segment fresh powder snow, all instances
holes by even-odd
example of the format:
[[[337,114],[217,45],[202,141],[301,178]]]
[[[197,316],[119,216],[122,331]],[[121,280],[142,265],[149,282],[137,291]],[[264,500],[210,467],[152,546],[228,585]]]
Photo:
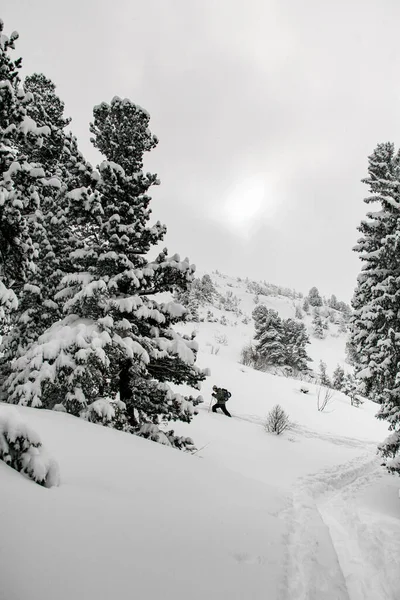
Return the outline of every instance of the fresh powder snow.
[[[239,363],[240,350],[253,336],[253,322],[245,324],[228,310],[212,308],[219,322],[186,323],[184,334],[197,329],[198,365],[212,372],[201,388],[204,401],[191,424],[174,422],[175,433],[193,438],[196,446],[195,454],[183,453],[164,446],[76,418],[62,412],[15,407],[22,420],[37,432],[47,450],[58,460],[61,478],[59,487],[44,489],[0,462],[0,525],[3,542],[0,547],[1,600],[100,599],[131,597],[203,600],[207,598],[294,600],[397,600],[400,596],[399,566],[400,542],[399,481],[382,469],[375,447],[387,434],[387,425],[374,418],[378,406],[367,400],[359,407],[351,406],[349,397],[336,391],[324,412],[317,409],[318,384],[307,382],[307,394],[300,392],[305,382],[255,370]],[[312,340],[313,357],[326,359],[331,372],[337,363],[345,365],[345,337],[333,328],[324,340]],[[266,414],[278,403],[289,415],[290,428],[278,437],[265,431]],[[221,293],[235,288],[243,313],[251,315],[254,299],[235,280],[212,275]],[[212,385],[224,386],[233,394],[228,404],[233,419],[210,411]],[[295,307],[290,297],[260,298],[284,317],[294,316]],[[175,392],[190,393],[190,388],[175,386]],[[93,408],[102,413],[110,408],[97,405]],[[220,324],[223,315],[228,325]]]

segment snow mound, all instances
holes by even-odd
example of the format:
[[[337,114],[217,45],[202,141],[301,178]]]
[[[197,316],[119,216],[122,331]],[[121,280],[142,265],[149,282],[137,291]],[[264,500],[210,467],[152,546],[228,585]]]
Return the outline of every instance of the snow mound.
[[[20,417],[16,409],[12,407],[5,407],[0,405],[0,459],[13,468],[26,475],[37,483],[45,487],[51,487],[59,485],[59,470],[58,465],[54,459],[50,457],[43,447],[40,438],[37,433],[26,424]]]

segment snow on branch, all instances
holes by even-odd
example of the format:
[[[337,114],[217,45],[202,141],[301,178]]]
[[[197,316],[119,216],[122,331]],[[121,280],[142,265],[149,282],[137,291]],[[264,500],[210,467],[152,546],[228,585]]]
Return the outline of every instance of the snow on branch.
[[[0,279],[0,320],[5,318],[5,315],[18,307],[18,300],[13,290],[7,288]]]

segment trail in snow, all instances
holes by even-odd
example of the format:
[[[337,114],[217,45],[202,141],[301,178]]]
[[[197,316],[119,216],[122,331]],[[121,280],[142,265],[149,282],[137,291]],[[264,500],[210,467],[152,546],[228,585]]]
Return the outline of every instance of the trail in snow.
[[[350,600],[398,600],[400,596],[399,558],[400,554],[400,520],[371,510],[360,501],[363,492],[382,477],[382,470],[375,460],[375,467],[368,468],[351,483],[329,498],[318,502],[318,510],[329,529],[332,541],[337,553],[342,572],[345,578]]]
[[[364,449],[368,448],[372,450],[376,450],[377,443],[376,441],[366,440],[337,435],[324,432],[317,431],[295,422],[293,422],[290,427],[290,433],[298,434],[302,437],[319,439],[337,445]],[[265,426],[265,418],[255,414],[248,414],[242,413],[239,415],[232,413],[235,419],[245,421],[259,425]],[[200,407],[200,410],[205,410],[205,408]]]
[[[377,600],[398,600],[400,596],[400,579],[398,575],[400,548],[400,521],[386,516],[374,515],[357,501],[357,494],[381,476],[382,470],[376,457],[368,452],[345,464],[302,478],[293,493],[292,506],[284,513],[288,526],[285,577],[281,591],[281,598],[285,600]]]

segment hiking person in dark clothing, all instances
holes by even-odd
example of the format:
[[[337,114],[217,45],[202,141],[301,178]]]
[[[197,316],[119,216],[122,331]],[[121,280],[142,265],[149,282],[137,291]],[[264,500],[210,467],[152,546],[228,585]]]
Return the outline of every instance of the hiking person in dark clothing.
[[[218,401],[213,406],[211,411],[216,412],[219,407],[226,416],[231,417],[231,415],[226,408],[226,403],[231,396],[230,392],[223,388],[218,388],[217,386],[213,386],[213,391],[212,396]]]

